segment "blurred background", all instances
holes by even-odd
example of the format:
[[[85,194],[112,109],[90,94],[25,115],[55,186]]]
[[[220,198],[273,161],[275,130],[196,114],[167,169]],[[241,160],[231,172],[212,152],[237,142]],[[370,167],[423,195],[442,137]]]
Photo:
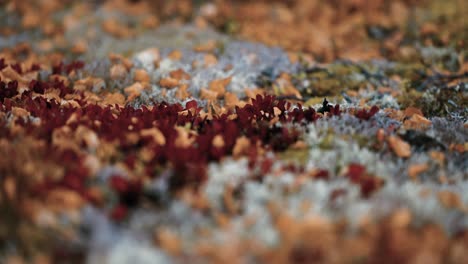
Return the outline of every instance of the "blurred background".
[[[464,46],[467,38],[466,2],[462,0],[391,0],[296,0],[276,1],[216,0],[212,1],[196,0],[152,1],[146,0],[122,0],[106,1],[100,0],[78,1],[48,0],[14,0],[3,2],[0,13],[0,33],[3,37],[3,44],[0,38],[0,47],[6,46],[5,37],[17,35],[18,42],[33,38],[46,51],[73,46],[76,52],[84,51],[88,43],[100,37],[101,30],[115,38],[120,39],[132,38],[150,29],[154,29],[169,24],[175,25],[192,24],[199,28],[210,28],[222,34],[281,47],[290,52],[299,52],[310,55],[317,61],[328,62],[337,58],[360,59],[376,58],[383,56],[390,59],[413,60],[418,56],[413,44],[424,46],[450,46],[460,50]],[[87,29],[75,30],[81,26]]]

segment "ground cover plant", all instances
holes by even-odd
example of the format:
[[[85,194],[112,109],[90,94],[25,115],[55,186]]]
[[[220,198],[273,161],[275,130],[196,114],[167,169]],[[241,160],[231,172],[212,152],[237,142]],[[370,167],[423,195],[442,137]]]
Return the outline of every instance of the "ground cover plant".
[[[0,263],[468,263],[468,69],[466,3],[456,0],[341,1],[303,0],[273,1],[164,1],[124,0],[107,1],[11,0],[0,4]]]

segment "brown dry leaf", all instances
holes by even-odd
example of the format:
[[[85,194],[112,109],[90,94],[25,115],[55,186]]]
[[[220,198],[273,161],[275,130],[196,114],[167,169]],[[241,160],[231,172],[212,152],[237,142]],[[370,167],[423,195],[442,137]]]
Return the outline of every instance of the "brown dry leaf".
[[[155,154],[154,150],[152,148],[148,147],[142,147],[139,153],[138,157],[144,162],[149,162],[154,158]]]
[[[210,53],[204,56],[204,66],[206,67],[210,67],[215,65],[219,62],[218,61],[215,55],[214,55]]]
[[[17,107],[12,107],[11,112],[14,115],[18,117],[27,117],[29,116],[29,112],[23,108]]]
[[[98,204],[98,205],[102,205],[104,201],[104,197],[105,197],[102,191],[99,187],[94,186],[90,186],[86,191],[87,197],[89,197],[91,201],[92,201]]]
[[[306,149],[308,147],[307,143],[301,140],[300,140],[296,142],[292,145],[291,146],[292,149]]]
[[[409,157],[411,154],[411,149],[410,145],[399,137],[397,136],[391,136],[388,138],[388,142],[390,146],[390,147],[394,152],[397,156],[405,158]]]
[[[412,179],[416,179],[416,178],[419,174],[424,172],[428,170],[429,169],[429,165],[426,163],[422,163],[424,164],[414,164],[410,166],[409,166],[408,170],[408,174]]]
[[[389,87],[379,87],[377,90],[378,92],[383,94],[386,93],[392,93],[393,91],[393,89]]]
[[[101,98],[96,94],[92,92],[88,91],[85,91],[84,93],[84,97],[85,101],[86,101],[91,104],[94,103],[98,103],[102,101],[102,98]]]
[[[54,130],[52,133],[52,145],[56,146],[60,149],[71,149],[79,152],[79,148],[76,144],[72,139],[73,138],[73,134],[71,128],[68,126],[64,126]]]
[[[445,161],[445,154],[442,152],[433,150],[429,152],[429,156],[438,163],[440,164],[438,165],[443,165]]]
[[[284,87],[283,91],[283,95],[288,96],[295,96],[297,98],[301,99],[302,97],[301,93],[293,86],[292,85],[288,85]]]
[[[348,95],[351,97],[357,97],[359,95],[357,91],[351,90],[347,90],[346,93]]]
[[[115,80],[119,80],[124,79],[127,74],[127,70],[125,66],[121,64],[115,64],[117,65],[113,65],[110,69],[110,75],[111,79]]]
[[[189,97],[190,97],[190,93],[187,90],[189,86],[187,84],[183,84],[177,89],[176,93],[176,97],[181,100],[183,100]]]
[[[377,136],[376,134],[377,139],[379,142],[383,142],[385,138],[385,133],[384,129],[380,128],[377,132]]]
[[[98,158],[94,155],[92,154],[88,154],[84,160],[84,163],[83,163],[88,170],[89,172],[89,176],[93,177],[96,176],[100,169],[102,165]]]
[[[13,200],[15,197],[17,193],[16,194],[17,187],[16,180],[12,177],[6,177],[3,182],[3,184],[5,192],[7,198]]]
[[[221,229],[228,229],[230,226],[230,218],[226,214],[219,212],[218,212],[214,214],[214,218],[216,222]]]
[[[209,209],[210,208],[210,204],[209,201],[205,195],[198,193],[199,194],[195,194],[192,199],[191,206],[195,209],[201,211],[205,211]]]
[[[71,51],[76,54],[82,54],[86,52],[88,48],[87,43],[83,40],[78,40],[72,48]]]
[[[141,92],[144,88],[142,84],[140,82],[136,82],[133,84],[125,88],[124,91],[128,96],[128,101],[132,101],[141,94]]]
[[[126,15],[137,16],[142,16],[148,13],[149,10],[151,10],[151,5],[146,1],[137,1],[131,2],[133,1],[118,0],[114,0],[112,1],[106,1],[103,6],[103,9],[109,11],[117,11],[121,12]]]
[[[106,19],[102,24],[102,26],[103,30],[117,38],[122,38],[129,37],[131,34],[130,29],[125,25],[121,23],[120,24],[118,20],[111,18],[110,19]]]
[[[149,83],[150,81],[150,77],[146,70],[142,69],[136,69],[134,72],[134,81],[136,82]]]
[[[65,189],[55,189],[48,192],[47,197],[47,205],[51,207],[51,209],[55,211],[60,212],[64,210],[74,209],[78,209],[83,206],[85,201],[83,199],[79,194],[73,191]]]
[[[63,82],[65,86],[67,86],[71,83],[70,82],[67,76],[65,76],[57,74],[53,74],[49,76],[49,80],[52,81],[54,81]],[[72,72],[73,74],[73,71]]]
[[[423,35],[435,34],[439,32],[439,30],[436,24],[429,22],[427,22],[423,24],[420,29],[420,33]]]
[[[419,108],[411,107],[409,107],[404,110],[404,115],[408,117],[410,117],[415,114],[422,116],[424,116],[422,112]]]
[[[58,89],[49,89],[44,93],[43,97],[49,100],[54,100],[58,102],[61,102],[62,100],[60,97],[60,90]]]
[[[212,145],[215,147],[220,148],[224,147],[225,143],[223,137],[221,135],[217,135],[213,138],[212,143]]]
[[[86,77],[86,78],[75,81],[74,84],[73,89],[79,91],[92,90],[90,89],[97,90],[98,90],[104,87],[105,87],[105,82],[103,79],[99,78],[90,77]]]
[[[170,58],[172,60],[180,60],[182,57],[182,52],[178,50],[175,50],[173,51],[168,54],[168,58]]]
[[[201,88],[200,93],[200,98],[205,99],[211,101],[215,101],[218,97],[218,93],[213,91],[208,90],[204,88]]]
[[[122,106],[125,104],[125,96],[122,94],[117,92],[115,93],[109,93],[104,97],[103,102],[103,103],[108,105],[112,105],[116,104]]]
[[[158,245],[167,252],[172,255],[177,255],[179,254],[181,250],[182,244],[181,242],[173,232],[168,229],[164,228],[165,229],[159,229],[156,233],[156,238],[155,238]]]
[[[250,147],[250,143],[249,139],[244,136],[238,138],[237,139],[233,148],[233,150],[232,152],[234,157],[238,157],[243,154],[244,154],[246,150]]]
[[[179,85],[179,81],[178,80],[171,77],[166,77],[168,78],[164,78],[159,81],[160,86],[167,88],[174,88]]]
[[[155,142],[159,145],[165,145],[166,141],[164,136],[162,132],[159,129],[155,128],[151,128],[149,129],[144,129],[140,132],[142,136],[151,136]]]
[[[98,135],[92,130],[82,125],[79,125],[75,131],[74,136],[75,141],[79,143],[84,142],[88,148],[92,149],[96,149],[99,145],[100,143]]]
[[[456,152],[462,153],[468,151],[468,144],[466,143],[462,144],[458,144],[452,143],[451,145],[450,143],[449,149],[453,151],[458,151]]]
[[[159,25],[159,21],[158,17],[154,15],[150,15],[142,21],[142,25],[147,28],[155,28]]]
[[[257,95],[263,95],[264,92],[266,92],[262,89],[251,89],[248,88],[244,89],[244,91],[247,97],[253,99],[255,99]]]
[[[276,116],[278,116],[282,114],[282,112],[278,107],[274,107],[273,109],[275,117]]]
[[[191,76],[182,69],[178,69],[178,70],[171,71],[169,74],[170,77],[180,81],[181,80],[190,80]]]
[[[214,40],[210,40],[205,43],[198,45],[193,48],[194,51],[199,52],[213,52],[215,50],[217,46],[217,42]]]
[[[398,110],[389,108],[385,109],[384,108],[384,112],[391,118],[395,120],[402,121],[404,118],[405,117],[403,111]]]
[[[438,198],[442,205],[446,207],[447,208],[455,208],[462,209],[463,207],[462,201],[461,200],[458,194],[454,193],[450,191],[441,191],[437,193]]]
[[[223,96],[226,90],[225,87],[231,82],[232,78],[233,77],[229,77],[222,79],[214,80],[209,83],[209,90],[212,91],[217,92],[218,94],[218,96]]]
[[[119,54],[111,53],[109,54],[109,58],[113,64],[120,63],[122,63],[126,68],[128,72],[133,66],[133,62],[129,59]]]
[[[449,178],[448,180],[447,176],[443,175],[439,175],[438,179],[440,183],[445,185],[449,183]]]
[[[410,118],[404,121],[404,128],[409,129],[427,129],[432,123],[431,121],[421,115],[417,114],[412,114]]]
[[[9,65],[0,72],[0,78],[4,81],[17,81],[20,83],[25,83],[29,82],[18,73]]]
[[[22,27],[23,27],[27,29],[33,28],[39,25],[41,21],[41,18],[38,13],[32,10],[23,15],[21,23],[22,23]]]
[[[195,139],[194,138],[194,137],[191,138],[189,137],[190,135],[184,127],[177,126],[176,129],[178,133],[177,139],[175,141],[175,145],[178,147],[182,148],[186,148],[192,145]]]
[[[204,29],[207,28],[208,24],[206,20],[203,18],[199,16],[197,16],[194,20],[195,26],[200,29]]]
[[[125,134],[126,141],[130,143],[131,144],[137,144],[139,137],[138,133],[134,132],[128,132],[130,133]],[[133,125],[129,125],[128,128],[131,131],[134,129]]]
[[[409,209],[405,208],[401,208],[403,209],[399,209],[395,212],[393,214],[390,219],[390,223],[393,228],[404,228],[408,226],[411,223],[412,215]]]
[[[47,21],[42,24],[42,30],[44,34],[50,37],[56,33],[57,33],[57,28],[52,21]]]

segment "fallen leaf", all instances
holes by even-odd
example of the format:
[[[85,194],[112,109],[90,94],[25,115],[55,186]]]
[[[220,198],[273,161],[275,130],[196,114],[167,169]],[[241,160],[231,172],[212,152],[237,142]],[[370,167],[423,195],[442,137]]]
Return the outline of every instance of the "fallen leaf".
[[[173,60],[180,60],[182,58],[182,54],[181,51],[177,50],[175,50],[173,51],[168,54],[168,58],[172,59]]]
[[[142,69],[136,69],[134,72],[134,81],[139,82],[150,82],[150,77],[146,70]]]
[[[168,77],[160,80],[159,84],[163,87],[168,88],[173,88],[179,85],[179,81],[176,79],[169,77]]]
[[[213,52],[215,50],[217,46],[217,42],[214,40],[210,40],[205,43],[198,45],[193,48],[194,51],[199,52]]]
[[[212,145],[218,148],[220,148],[224,147],[225,144],[224,141],[223,137],[220,135],[216,135],[213,139],[212,141]]]
[[[191,76],[182,69],[177,69],[179,70],[171,71],[169,74],[170,77],[177,80],[189,80]]]
[[[454,193],[450,191],[441,191],[437,193],[437,196],[442,205],[447,208],[455,208],[462,209],[463,207],[463,205],[458,194]]]
[[[155,128],[151,128],[149,129],[144,129],[140,132],[142,136],[151,136],[155,142],[159,145],[165,145],[166,141],[164,136],[162,132],[159,129]]]
[[[390,146],[390,147],[394,152],[397,156],[406,158],[410,156],[411,154],[411,148],[409,144],[397,136],[391,136],[388,138],[388,142]]]
[[[110,69],[110,75],[111,79],[116,80],[122,79],[126,77],[127,71],[123,64],[115,64],[117,65],[113,65]]]
[[[209,90],[214,92],[218,93],[218,96],[222,96],[226,91],[225,87],[231,82],[232,77],[230,77],[226,78],[217,80],[214,80],[209,83]]]
[[[408,174],[412,179],[416,179],[417,176],[421,173],[427,171],[429,167],[427,163],[422,163],[424,164],[416,164],[409,166],[408,170]]]

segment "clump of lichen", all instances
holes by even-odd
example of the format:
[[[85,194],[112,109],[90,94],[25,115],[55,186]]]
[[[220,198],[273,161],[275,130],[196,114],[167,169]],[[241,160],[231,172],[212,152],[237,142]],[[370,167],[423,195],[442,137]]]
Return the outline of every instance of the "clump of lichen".
[[[340,95],[343,91],[347,91],[351,90],[356,91],[362,88],[366,88],[367,84],[372,84],[377,81],[372,68],[370,64],[360,64],[343,61],[339,61],[324,67],[310,66],[303,63],[297,73],[293,77],[293,81],[296,86],[300,90],[302,94],[308,97],[323,96],[335,96]]]
[[[467,116],[468,108],[465,106],[468,105],[468,87],[465,81],[467,78],[466,74],[461,75],[445,76],[433,76],[424,78],[415,86],[416,82],[411,82],[404,85],[402,94],[397,99],[401,107],[404,108],[411,106],[419,108],[427,116],[446,116],[449,114],[454,115]],[[453,85],[449,85],[446,83],[452,79],[458,79],[455,77],[460,77],[461,81],[457,84]]]
[[[459,85],[449,87],[437,89],[435,93],[430,93],[432,100],[425,100],[429,102],[421,108],[429,115],[439,116],[444,115],[451,113],[454,114],[459,113],[466,117],[467,116],[468,94],[468,87],[466,83],[462,83]]]

